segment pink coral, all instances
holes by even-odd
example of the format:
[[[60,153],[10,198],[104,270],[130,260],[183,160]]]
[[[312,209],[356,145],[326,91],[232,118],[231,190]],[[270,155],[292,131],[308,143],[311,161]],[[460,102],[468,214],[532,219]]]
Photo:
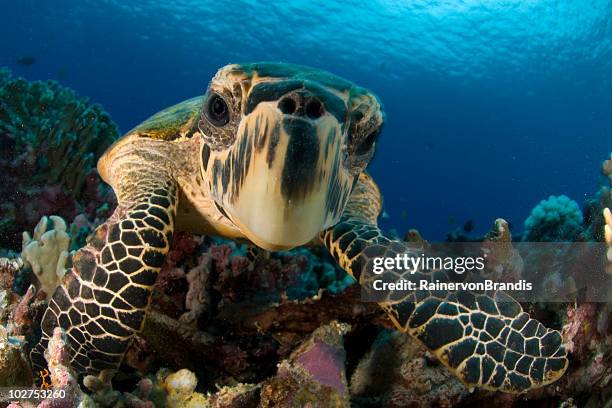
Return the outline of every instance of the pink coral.
[[[343,374],[344,370],[345,353],[343,349],[336,346],[332,346],[322,341],[315,341],[311,348],[296,358],[296,362],[299,363],[309,372],[313,379],[324,385],[330,386],[340,392],[345,392],[346,385]]]
[[[66,391],[66,400],[47,400],[40,404],[38,408],[48,408],[71,407],[76,406],[83,397],[83,393],[80,389],[77,381],[77,377],[69,365],[70,357],[70,349],[65,332],[58,327],[54,329],[52,337],[49,341],[48,347],[45,353],[45,357],[47,361],[52,385],[54,389],[62,389]]]
[[[18,261],[6,258],[0,258],[0,290],[9,290],[12,288],[15,278],[15,274],[19,271],[20,265]]]
[[[78,229],[82,229],[93,230],[93,226],[90,222],[85,214],[78,214],[74,219],[72,222],[71,227],[73,226],[74,228]]]
[[[191,233],[181,232],[177,232],[171,244],[170,250],[165,259],[155,286],[159,289],[167,288],[174,281],[185,278],[186,274],[182,268],[176,266],[179,264],[189,255],[190,255],[201,242],[201,238],[198,238]]]
[[[211,257],[209,253],[204,253],[199,259],[198,265],[190,270],[186,276],[189,287],[186,295],[185,306],[188,312],[181,316],[180,320],[186,323],[190,323],[196,321],[205,311],[210,301],[210,297],[208,293],[207,286],[210,274],[210,268],[212,261]]]
[[[251,265],[252,267],[252,263],[248,258],[240,256],[239,256],[232,258],[231,266],[232,276],[238,276],[248,270]]]
[[[129,407],[136,408],[155,408],[154,403],[148,400],[153,386],[152,380],[145,378],[138,382],[136,390],[132,393],[125,393],[124,396]]]
[[[227,244],[222,245],[212,245],[209,250],[217,270],[228,270],[230,265],[231,259],[231,253],[233,252],[233,248]]]
[[[32,308],[32,304],[36,299],[36,288],[31,284],[26,293],[19,302],[12,312],[12,320],[13,322],[12,335],[24,335],[29,334],[35,313]]]
[[[566,345],[567,350],[571,353],[578,353],[583,352],[588,343],[595,332],[593,325],[594,318],[597,310],[597,305],[594,303],[586,303],[567,308],[567,320],[562,332]]]
[[[349,407],[349,394],[345,372],[345,353],[342,336],[351,328],[347,325],[332,321],[330,324],[316,329],[309,338],[293,352],[289,359],[282,362],[279,366],[277,376],[267,381],[262,388],[260,407],[273,407],[277,406],[296,407]]]
[[[155,283],[155,288],[162,290],[166,290],[170,288],[174,282],[185,278],[185,273],[183,269],[178,267],[164,267],[160,272],[157,279]]]
[[[176,232],[172,241],[170,250],[165,260],[163,268],[169,268],[173,267],[185,259],[188,255],[192,253],[202,241],[202,239],[190,233],[184,232]]]

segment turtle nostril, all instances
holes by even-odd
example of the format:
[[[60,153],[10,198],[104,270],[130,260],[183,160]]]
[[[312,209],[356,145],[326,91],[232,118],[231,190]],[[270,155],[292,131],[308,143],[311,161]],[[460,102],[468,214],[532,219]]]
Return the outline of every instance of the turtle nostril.
[[[286,96],[279,101],[278,106],[282,113],[287,114],[293,114],[296,110],[296,104],[292,97]]]
[[[311,99],[306,105],[305,109],[306,113],[306,115],[312,119],[316,119],[320,117],[324,114],[324,111],[323,106],[319,100],[315,99]]]

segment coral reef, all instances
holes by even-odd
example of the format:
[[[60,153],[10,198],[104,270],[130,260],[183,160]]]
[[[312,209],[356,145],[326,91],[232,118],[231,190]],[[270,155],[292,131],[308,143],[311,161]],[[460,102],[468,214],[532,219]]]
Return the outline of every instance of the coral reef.
[[[558,196],[551,196],[547,199],[542,201],[534,208],[529,216],[525,221],[525,228],[523,240],[529,242],[544,242],[567,241],[574,241],[582,231],[583,216],[577,203],[564,195]]]
[[[351,322],[356,328],[365,324],[386,325],[376,305],[360,303],[357,286],[350,285],[337,295],[321,286],[311,288],[312,283],[327,284],[321,265],[329,262],[308,249],[248,259],[245,247],[230,242],[182,233],[177,235],[155,293],[156,300],[147,316],[145,329],[126,358],[126,364],[140,370],[142,378],[131,391],[113,389],[108,380],[86,378],[85,382],[92,394],[74,394],[92,406],[109,407],[121,406],[134,407],[186,406],[190,402],[203,407],[266,406],[282,401],[299,407],[300,398],[314,398],[333,391],[335,406],[362,406],[450,406],[471,401],[512,402],[513,398],[480,391],[472,394],[414,340],[400,333],[383,330],[352,373],[349,393],[344,375],[346,364],[341,338],[347,326],[329,323],[338,318]],[[585,363],[568,373],[566,383],[559,391],[535,392],[531,398],[539,400],[550,398],[566,399],[589,384],[596,384],[599,390],[609,382],[609,341],[605,335],[607,327],[597,328],[604,310],[581,307],[568,309],[564,333],[571,345],[572,357]],[[521,265],[513,248],[507,223],[501,219],[496,221],[484,244],[494,243],[492,257],[507,269]],[[30,311],[36,292],[33,287],[25,295],[14,300],[13,310]],[[297,293],[313,294],[300,300],[293,300],[287,295],[288,289],[298,287]],[[2,261],[7,267],[4,275],[17,273],[19,262]],[[244,278],[252,284],[246,288],[231,285],[231,276],[237,279]],[[196,391],[196,370],[204,381],[197,385],[208,391],[209,395]],[[157,368],[169,364],[179,371],[173,375],[171,370]],[[255,271],[267,272],[271,276],[253,277]],[[64,366],[65,373],[57,378],[69,378],[70,368]],[[312,274],[308,279],[295,279],[302,274]],[[61,344],[61,333],[56,334],[59,340],[51,345]],[[281,361],[278,368],[268,363]],[[319,269],[309,268],[308,264],[319,265]],[[215,382],[222,386],[213,392]],[[181,348],[167,346],[181,343]],[[312,361],[325,361],[322,366]],[[236,383],[235,379],[252,383]],[[269,287],[272,280],[277,286]]]
[[[599,303],[583,303],[568,307],[565,318],[565,324],[563,328],[563,335],[574,362],[574,367],[561,380],[560,388],[561,394],[567,398],[583,393],[589,395],[588,399],[592,406],[604,406],[612,397],[610,390],[612,383],[612,336],[609,332],[608,324],[609,304]]]
[[[279,366],[277,375],[264,383],[261,393],[260,407],[264,408],[280,406],[294,408],[309,406],[313,408],[322,407],[349,407],[349,395],[345,373],[345,353],[342,336],[350,330],[350,326],[332,321],[329,325],[323,326],[315,330],[307,341],[298,347],[287,360],[282,361]]]
[[[0,142],[3,147],[0,153],[0,170],[5,180],[0,187],[0,196],[5,198],[0,206],[0,247],[18,249],[21,231],[30,231],[43,215],[57,214],[71,221],[78,213],[87,211],[90,217],[94,217],[96,209],[105,201],[109,199],[108,188],[101,188],[95,168],[96,160],[118,135],[117,128],[100,106],[89,103],[86,99],[78,97],[73,91],[52,81],[30,83],[20,78],[13,78],[7,69],[0,68]]]
[[[211,408],[254,408],[258,406],[260,395],[261,385],[245,384],[240,383],[231,387],[223,387],[209,398]]]
[[[68,390],[66,400],[42,402],[39,406],[138,408],[185,407],[237,408],[272,407],[379,407],[522,406],[529,404],[548,406],[603,406],[610,403],[612,341],[609,320],[610,304],[575,302],[567,303],[525,304],[525,309],[548,325],[561,329],[572,361],[564,377],[554,385],[518,396],[468,389],[415,340],[394,330],[377,304],[361,302],[360,289],[326,252],[314,247],[270,254],[245,244],[178,231],[158,278],[142,332],[135,337],[119,372],[83,377],[81,385],[69,364],[66,334],[56,328],[46,353],[51,387]],[[34,379],[26,357],[29,346],[37,340],[42,312],[65,267],[70,264],[70,251],[77,249],[115,206],[112,191],[101,183],[94,168],[95,160],[116,136],[116,128],[103,110],[53,82],[28,83],[0,70],[0,139],[6,148],[0,155],[0,170],[9,177],[0,191],[7,199],[0,205],[0,254],[9,258],[0,258],[0,385],[31,385]],[[612,221],[610,188],[606,186],[585,206],[584,221],[578,205],[564,196],[552,196],[540,203],[525,222],[525,241],[605,241],[612,248]],[[479,241],[488,252],[490,271],[499,279],[527,278],[539,282],[537,290],[558,291],[573,271],[553,260],[534,272],[528,253],[522,255],[506,221],[498,218],[485,238],[472,236],[473,226],[469,223],[449,235],[449,241]],[[430,244],[414,229],[404,238],[425,248]],[[603,163],[604,174],[612,179],[612,159]],[[18,236],[25,231],[20,257],[8,250],[18,250]],[[33,407],[25,402],[12,407]],[[612,266],[612,249],[607,255]]]
[[[143,332],[128,354],[128,363],[142,372],[160,364],[145,356],[155,355],[161,361],[173,361],[174,367],[194,370],[204,378],[217,384],[231,377],[244,382],[261,380],[262,373],[273,373],[275,365],[270,363],[286,355],[310,333],[320,326],[338,318],[362,319],[367,320],[366,316],[381,317],[381,312],[374,304],[360,304],[359,289],[325,258],[321,259],[308,250],[299,250],[275,254],[260,254],[254,258],[249,258],[245,247],[226,240],[197,238],[190,234],[180,233],[173,242],[170,253],[157,282],[151,309],[148,311]],[[183,345],[180,349],[167,347],[168,343],[178,341]],[[224,333],[222,340],[214,333]]]
[[[524,266],[523,260],[518,251],[512,246],[512,237],[508,222],[503,219],[496,219],[490,232],[485,236],[482,247],[484,252],[487,256],[487,264],[489,273],[493,273],[491,277],[498,281],[512,282],[516,282],[522,277]]]
[[[470,393],[457,378],[450,374],[434,357],[429,355],[425,348],[413,339],[400,333],[393,331],[383,330],[372,345],[371,349],[360,361],[351,378],[351,393],[355,406],[409,407],[417,408],[435,407],[450,407],[464,400]]]
[[[332,279],[325,277],[336,267],[323,256],[309,249],[248,257],[247,248],[231,242],[180,233],[176,238],[157,285],[153,306],[148,312],[144,331],[135,341],[124,363],[137,369],[141,378],[132,388],[114,390],[109,379],[85,378],[90,395],[75,389],[72,400],[98,407],[121,407],[201,406],[206,407],[297,406],[310,399],[312,406],[349,406],[388,406],[451,406],[483,401],[489,404],[513,403],[517,398],[480,391],[471,393],[415,341],[400,333],[383,330],[374,342],[359,345],[366,354],[358,359],[348,388],[345,373],[347,363],[342,338],[349,326],[332,322],[336,319],[351,322],[354,331],[367,325],[380,328],[388,325],[375,305],[360,303],[358,286],[348,285],[334,273]],[[561,380],[562,387],[538,390],[528,395],[533,400],[568,400],[595,383],[598,391],[590,397],[603,402],[610,377],[610,342],[607,326],[607,306],[580,305],[555,311],[565,323],[564,332],[573,358],[580,363]],[[522,263],[513,248],[508,224],[499,218],[483,244],[493,243],[491,256],[507,271],[520,271]],[[33,321],[37,292],[32,286],[23,297],[12,295],[13,324],[27,329]],[[47,353],[56,373],[54,383],[72,384],[74,376],[62,358],[63,332],[57,331]],[[20,261],[3,260],[0,275],[5,286],[11,286],[15,274],[25,269]],[[232,279],[243,279],[250,284],[246,287],[232,283]],[[92,223],[86,223],[80,227],[91,233]],[[292,299],[289,290],[301,295],[303,299]],[[70,227],[70,234],[83,232]],[[345,287],[340,293],[330,287]],[[320,405],[320,401],[332,401],[330,405]],[[161,368],[169,365],[177,371]]]
[[[45,293],[47,299],[49,299],[60,282],[65,273],[65,269],[70,241],[70,237],[66,231],[66,223],[61,217],[56,216],[42,217],[34,230],[33,238],[26,232],[23,233],[23,240],[21,256],[24,262],[30,266],[39,284],[39,289]]]
[[[612,193],[610,189],[612,177],[612,160],[608,159],[602,163],[602,173],[606,178],[606,184],[601,187],[594,197],[587,199],[584,208],[585,239],[593,241],[607,241],[607,237],[605,237],[605,224],[612,225],[612,217],[606,218],[606,209],[612,208]]]
[[[29,363],[24,356],[22,344],[18,340],[10,338],[5,328],[0,324],[0,374],[0,387],[19,386],[27,386],[31,385],[33,381],[31,369],[29,367]]]
[[[4,258],[0,258],[0,289],[5,291],[10,290],[15,282],[15,278],[16,272],[20,270],[23,265],[23,261],[19,258],[15,259]]]
[[[48,365],[49,376],[52,388],[58,390],[65,390],[66,394],[62,405],[66,407],[73,407],[78,405],[84,400],[89,400],[89,398],[80,388],[77,381],[77,376],[71,368],[69,364],[70,357],[69,352],[68,338],[61,328],[55,328],[47,349],[45,355]],[[45,401],[38,406],[41,408],[45,406]]]
[[[193,373],[186,369],[182,369],[165,377],[162,383],[162,387],[167,393],[165,405],[169,408],[193,408],[208,406],[205,396],[203,394],[194,392],[197,384],[197,378]]]

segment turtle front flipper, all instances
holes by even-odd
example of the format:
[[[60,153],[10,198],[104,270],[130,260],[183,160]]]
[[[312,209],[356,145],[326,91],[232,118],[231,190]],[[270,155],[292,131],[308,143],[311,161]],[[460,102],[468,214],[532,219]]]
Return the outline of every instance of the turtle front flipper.
[[[55,327],[61,327],[66,331],[71,347],[71,366],[81,374],[97,374],[103,370],[116,370],[133,336],[142,329],[145,312],[150,300],[153,285],[169,248],[172,236],[177,198],[177,185],[167,172],[146,166],[139,166],[132,163],[121,170],[121,176],[114,185],[119,203],[113,215],[90,236],[87,245],[74,254],[72,267],[66,274],[61,285],[55,291],[42,320],[42,339],[31,351],[32,362],[36,370],[46,367],[44,352]]]
[[[521,305],[506,294],[498,291],[490,296],[463,291],[447,293],[443,298],[424,291],[410,293],[401,299],[390,299],[379,303],[398,329],[418,339],[429,349],[459,378],[469,387],[479,387],[507,392],[519,393],[551,383],[561,377],[568,365],[567,354],[559,331],[549,329],[523,311]],[[366,278],[360,271],[372,262],[372,257],[394,257],[399,254],[415,252],[415,248],[404,242],[392,240],[384,235],[375,223],[381,207],[378,189],[370,177],[362,174],[341,220],[338,224],[322,233],[320,239],[340,265],[362,285],[367,285]]]

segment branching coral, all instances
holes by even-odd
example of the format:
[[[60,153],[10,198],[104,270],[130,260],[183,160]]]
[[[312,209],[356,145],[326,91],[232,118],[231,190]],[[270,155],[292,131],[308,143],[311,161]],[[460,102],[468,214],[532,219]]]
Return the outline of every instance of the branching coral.
[[[564,195],[558,196],[551,196],[547,199],[540,202],[533,210],[525,222],[525,231],[523,237],[523,241],[538,242],[574,241],[582,231],[583,216],[577,203]]]
[[[87,178],[95,168],[96,160],[118,135],[117,128],[100,106],[91,104],[86,99],[78,97],[73,91],[52,81],[30,83],[20,78],[13,78],[6,69],[0,69],[0,142],[3,148],[0,152],[0,170],[4,178],[0,190],[0,196],[7,198],[0,206],[0,242],[2,247],[17,247],[20,231],[31,229],[41,216],[56,213],[71,221],[77,213],[86,209],[85,200],[90,201],[92,197],[87,197]]]
[[[12,335],[22,336],[31,335],[32,333],[32,327],[37,314],[37,308],[34,302],[35,301],[36,289],[32,284],[24,295],[12,309],[11,314],[11,320],[9,325],[10,331]]]
[[[211,259],[209,254],[203,254],[197,265],[189,270],[185,277],[189,285],[185,301],[185,306],[188,311],[181,316],[181,321],[188,323],[196,322],[206,311],[211,301],[209,296],[208,283],[210,275],[210,271]]]

